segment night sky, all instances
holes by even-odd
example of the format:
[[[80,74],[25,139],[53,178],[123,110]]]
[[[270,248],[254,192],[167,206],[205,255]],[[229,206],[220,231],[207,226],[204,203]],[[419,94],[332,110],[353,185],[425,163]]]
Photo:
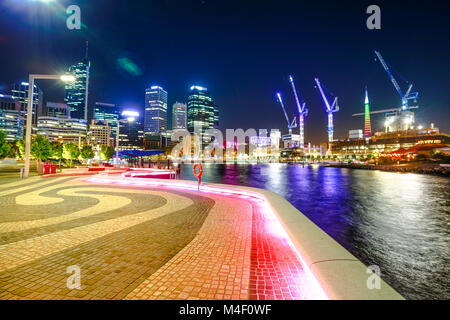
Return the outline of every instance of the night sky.
[[[339,97],[341,110],[335,116],[335,137],[343,139],[349,129],[363,129],[363,117],[351,117],[352,113],[363,112],[364,88],[367,84],[372,110],[400,106],[400,99],[383,68],[375,58],[374,50],[379,50],[385,59],[401,76],[395,76],[404,91],[407,86],[402,77],[410,81],[419,92],[419,109],[416,114],[416,124],[428,125],[432,122],[444,132],[450,133],[449,103],[450,99],[449,61],[450,5],[431,1],[392,1],[388,2],[346,1],[265,1],[261,0],[221,1],[197,0],[113,1],[109,0],[71,1],[58,0],[49,5],[30,0],[0,0],[0,92],[7,93],[12,83],[26,80],[29,73],[57,74],[84,57],[84,41],[89,40],[91,62],[90,105],[96,101],[114,103],[127,108],[144,109],[144,89],[152,85],[162,85],[169,93],[169,110],[175,101],[186,101],[189,87],[194,84],[206,86],[220,109],[220,128],[281,128],[286,132],[286,124],[281,108],[275,99],[276,91],[282,92],[291,117],[296,109],[288,78],[290,74],[294,75],[298,92],[307,103],[310,113],[306,121],[306,141],[317,143],[326,140],[326,112],[318,91],[314,86],[314,77],[318,77],[332,93]],[[77,3],[81,8],[83,29],[75,31],[66,29],[65,7]],[[366,25],[366,9],[371,3],[381,6],[382,30],[367,30]],[[40,81],[47,101],[62,101],[64,92],[60,83]],[[372,117],[372,126],[382,130],[383,114]],[[133,62],[135,68],[125,69],[123,61]]]

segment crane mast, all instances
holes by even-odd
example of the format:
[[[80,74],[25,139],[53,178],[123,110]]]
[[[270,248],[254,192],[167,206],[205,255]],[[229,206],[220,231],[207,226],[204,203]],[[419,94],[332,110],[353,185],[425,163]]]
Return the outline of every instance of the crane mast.
[[[293,78],[291,75],[290,77],[289,77],[294,94],[298,109],[299,115],[299,129],[300,133],[299,142],[301,148],[304,148],[304,120],[308,113],[308,109],[306,107],[306,103],[301,104],[298,97]]]
[[[328,134],[329,150],[331,153],[331,145],[333,141],[334,128],[333,123],[333,113],[338,111],[339,109],[338,103],[338,99],[336,96],[331,106],[325,94],[318,78],[315,78],[315,81],[320,92],[323,100],[326,107],[326,111],[328,114]]]

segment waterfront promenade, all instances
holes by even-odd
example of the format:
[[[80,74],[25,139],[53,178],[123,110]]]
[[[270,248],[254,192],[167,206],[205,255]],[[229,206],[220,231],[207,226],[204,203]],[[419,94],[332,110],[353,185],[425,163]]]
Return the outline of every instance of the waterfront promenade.
[[[120,176],[96,175],[91,177],[87,176],[41,178],[33,177],[25,180],[9,179],[0,185],[0,299],[246,299],[307,299],[354,298],[360,294],[360,298],[402,298],[386,284],[379,292],[357,291],[366,286],[360,261],[339,258],[339,248],[321,235],[327,245],[316,241],[317,253],[305,252],[303,257],[299,252],[298,239],[293,239],[273,209],[276,203],[292,213],[280,197],[271,202],[267,200],[268,194],[253,192],[248,188],[234,188],[221,185],[205,185],[199,193],[193,182],[152,179],[126,179]],[[322,269],[312,269],[311,256],[323,256],[331,250],[337,260],[349,260],[337,267],[329,263]],[[68,288],[67,281],[74,266],[80,269],[80,289]],[[335,268],[346,269],[347,279],[336,279]],[[358,281],[356,287],[349,290],[349,279]]]

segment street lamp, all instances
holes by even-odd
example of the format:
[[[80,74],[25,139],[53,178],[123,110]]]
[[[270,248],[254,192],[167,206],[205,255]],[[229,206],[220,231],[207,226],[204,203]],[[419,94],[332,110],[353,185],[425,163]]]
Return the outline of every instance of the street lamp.
[[[34,91],[34,79],[46,79],[53,80],[58,79],[64,82],[72,82],[76,80],[74,76],[69,74],[61,75],[49,75],[29,74],[28,91],[28,95],[27,114],[26,127],[25,150],[24,178],[29,176],[30,166],[31,141],[32,118],[32,114]]]
[[[122,119],[117,121],[116,141],[116,152],[115,165],[116,169],[118,167],[119,155],[119,140],[120,122],[126,121],[129,122],[134,122],[135,120],[139,115],[139,113],[135,111],[126,110],[121,113],[122,116],[126,116],[127,117],[126,119]]]

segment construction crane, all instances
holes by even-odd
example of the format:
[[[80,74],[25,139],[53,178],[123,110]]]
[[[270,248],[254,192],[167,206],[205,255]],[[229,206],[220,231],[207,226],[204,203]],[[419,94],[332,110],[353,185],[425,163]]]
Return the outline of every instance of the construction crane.
[[[381,55],[379,51],[375,51],[375,53],[378,58],[378,59],[387,73],[389,77],[395,88],[400,96],[402,104],[401,108],[402,112],[408,110],[408,101],[411,100],[416,100],[418,96],[418,92],[411,92],[413,85],[414,84],[410,84],[405,94],[404,94],[395,78],[393,76],[387,64]]]
[[[290,136],[292,133],[292,129],[297,127],[296,117],[294,117],[292,122],[289,121],[289,118],[286,112],[286,110],[284,104],[282,100],[281,95],[280,93],[277,93],[278,100],[281,105],[282,108],[287,122],[289,132]]]
[[[325,94],[318,78],[315,78],[315,81],[320,92],[326,107],[326,111],[328,114],[328,136],[329,148],[331,152],[331,145],[333,141],[333,134],[334,130],[333,123],[333,113],[339,111],[338,100],[336,96],[331,106]]]
[[[301,148],[304,148],[304,122],[305,118],[308,114],[308,110],[306,107],[306,103],[300,103],[295,86],[294,81],[292,76],[289,77],[291,83],[299,113],[299,129],[300,133],[299,142]]]

